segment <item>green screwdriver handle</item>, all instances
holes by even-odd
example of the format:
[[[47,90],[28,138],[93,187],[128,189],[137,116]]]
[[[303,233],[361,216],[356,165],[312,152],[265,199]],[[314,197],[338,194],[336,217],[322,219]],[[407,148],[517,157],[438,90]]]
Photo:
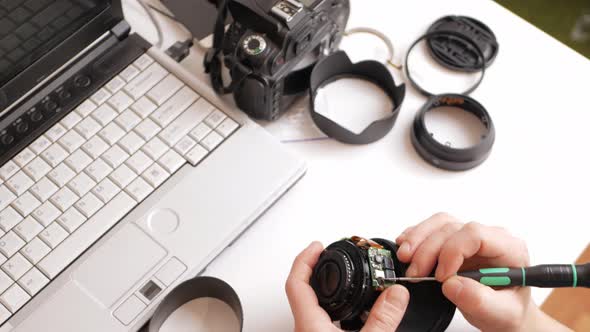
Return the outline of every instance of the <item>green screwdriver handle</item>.
[[[549,288],[578,287],[590,287],[590,263],[582,265],[541,265],[524,268],[490,268],[471,271],[459,272],[457,275],[473,279],[485,285],[496,287],[512,287],[517,286],[524,287],[528,286],[532,287]]]

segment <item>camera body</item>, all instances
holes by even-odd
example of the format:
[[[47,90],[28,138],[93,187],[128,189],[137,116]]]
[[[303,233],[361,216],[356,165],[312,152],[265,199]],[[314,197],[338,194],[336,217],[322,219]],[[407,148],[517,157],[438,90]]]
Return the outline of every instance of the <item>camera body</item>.
[[[395,278],[405,276],[408,265],[399,261],[396,256],[398,247],[395,243],[384,239],[367,239],[354,236],[330,244],[320,256],[314,268],[310,283],[318,299],[319,304],[328,314],[333,321],[339,321],[342,329],[349,331],[356,331],[361,329],[373,305],[383,290],[396,284]],[[402,283],[408,290],[410,294],[410,301],[404,317],[396,331],[401,332],[444,332],[452,320],[456,307],[443,296],[441,284],[437,282],[426,283],[407,283]]]
[[[322,57],[336,51],[341,40],[350,12],[349,0],[227,0],[227,8],[233,19],[223,39],[222,50],[225,65],[229,70],[232,81],[231,88],[237,105],[250,116],[257,119],[273,120],[279,117],[293,102],[296,97],[305,93],[309,87],[309,78],[314,64]]]

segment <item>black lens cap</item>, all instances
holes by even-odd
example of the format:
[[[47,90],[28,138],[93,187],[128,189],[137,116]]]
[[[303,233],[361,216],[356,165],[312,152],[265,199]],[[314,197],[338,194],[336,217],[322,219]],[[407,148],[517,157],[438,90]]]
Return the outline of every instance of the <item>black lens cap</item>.
[[[429,49],[434,59],[440,64],[450,69],[465,72],[475,72],[481,69],[480,57],[472,44],[456,36],[443,34],[431,37],[426,40]],[[491,65],[498,54],[499,46],[495,35],[489,27],[480,21],[470,17],[464,16],[446,16],[439,19],[432,24],[427,32],[452,31],[457,33],[472,41],[479,47],[485,58],[485,66],[487,67]]]

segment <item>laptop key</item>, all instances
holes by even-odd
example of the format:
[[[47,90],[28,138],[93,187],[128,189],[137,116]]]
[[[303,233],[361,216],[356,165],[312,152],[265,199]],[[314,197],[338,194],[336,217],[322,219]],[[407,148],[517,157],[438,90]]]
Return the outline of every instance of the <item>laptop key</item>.
[[[0,324],[4,323],[4,322],[9,319],[12,315],[8,309],[7,309],[2,305],[0,305]]]
[[[109,175],[109,178],[118,186],[123,189],[129,185],[138,175],[131,170],[127,165],[123,164],[118,167],[114,172]]]
[[[60,137],[64,135],[67,131],[61,124],[57,123],[52,128],[48,130],[45,134],[46,137],[53,142],[56,142]]]
[[[84,151],[79,149],[69,156],[64,162],[73,170],[78,173],[80,172],[89,165],[92,161],[92,160]],[[82,148],[83,150],[84,148],[84,144]]]
[[[50,247],[49,247],[37,237],[30,242],[20,250],[20,253],[26,258],[33,264],[36,264],[51,251]]]
[[[101,159],[97,159],[86,168],[85,171],[95,182],[99,182],[103,179],[110,173],[114,170]]]
[[[75,130],[77,130],[85,139],[89,139],[102,129],[101,125],[95,121],[92,117],[88,117],[86,118],[76,125]]]
[[[147,97],[143,96],[136,102],[131,106],[131,109],[142,118],[144,119],[146,118],[157,109],[157,105],[150,101]]]
[[[183,157],[173,150],[170,150],[163,156],[158,160],[158,162],[167,172],[172,173],[176,172],[186,161]]]
[[[140,135],[144,140],[148,141],[150,140],[158,134],[161,130],[161,128],[150,119],[148,118],[146,119],[145,119],[139,124],[134,128],[134,131]]]
[[[0,227],[2,230],[2,236],[4,233],[9,231],[20,222],[24,219],[16,210],[9,206],[0,212]]]
[[[114,78],[108,83],[105,86],[109,92],[110,91],[113,94],[117,93],[120,90],[124,87],[126,83],[124,79],[118,76]]]
[[[91,113],[91,116],[102,126],[104,126],[113,120],[118,114],[112,107],[107,104],[102,104],[104,105],[99,106],[96,110]]]
[[[4,272],[14,280],[18,280],[22,276],[32,267],[32,264],[20,254],[18,252],[6,262],[1,267]]]
[[[79,197],[71,190],[67,187],[64,187],[51,197],[50,201],[63,212],[67,210],[70,207],[77,201]]]
[[[41,153],[41,157],[48,163],[53,167],[55,167],[59,164],[68,156],[68,152],[62,147],[58,143],[54,143],[48,148],[43,152]]]
[[[147,96],[158,105],[162,105],[168,99],[181,88],[185,85],[177,78],[172,74],[170,74],[166,77],[147,93]]]
[[[194,166],[196,166],[200,161],[206,157],[209,152],[208,150],[204,148],[200,145],[196,145],[196,147],[194,148],[185,156],[190,163]]]
[[[11,204],[13,208],[19,212],[23,216],[27,216],[34,210],[42,203],[34,197],[30,192],[26,192],[18,198]]]
[[[100,182],[96,187],[91,190],[102,202],[106,203],[116,196],[120,191],[121,189],[116,185],[108,178]]]
[[[0,272],[0,294],[2,293],[12,285],[14,281],[5,273],[1,271]],[[1,307],[2,307],[1,305],[0,306]],[[1,312],[1,308],[0,309]]]
[[[107,101],[111,96],[111,92],[110,94],[105,88],[101,88],[89,98],[97,105],[101,105]]]
[[[15,196],[13,192],[11,192],[6,186],[2,185],[0,187],[0,209],[2,209],[2,210],[10,204],[15,198],[16,200],[16,194]]]
[[[144,54],[137,59],[136,59],[133,65],[142,70],[146,69],[149,65],[153,63],[154,61],[149,55],[145,54]]]
[[[77,150],[84,142],[86,140],[75,131],[69,131],[63,136],[58,140],[58,143],[70,154]]]
[[[62,212],[50,202],[46,202],[35,210],[32,215],[39,223],[46,227],[54,221]]]
[[[26,148],[13,158],[13,160],[18,166],[22,167],[24,166],[32,160],[35,156],[35,155],[30,149]]]
[[[82,172],[75,177],[67,184],[70,189],[79,196],[82,197],[92,189],[96,184],[87,174]]]
[[[119,140],[117,144],[127,152],[127,153],[132,154],[134,153],[142,147],[145,143],[145,141],[134,132],[132,132],[134,131],[130,132],[120,140]]]
[[[71,112],[61,120],[60,123],[62,125],[68,130],[72,129],[74,126],[82,120],[82,118],[78,113],[74,112]]]
[[[68,182],[77,174],[73,170],[64,163],[62,163],[48,173],[47,177],[55,183],[60,188],[65,186],[67,182]]]
[[[22,171],[20,171],[11,178],[6,182],[6,186],[13,191],[13,193],[19,196],[21,195],[34,184],[33,180],[29,177]],[[0,190],[0,198],[4,195]],[[1,208],[4,202],[0,201],[0,206]]]
[[[133,129],[137,124],[141,122],[141,118],[137,115],[131,110],[124,110],[115,120],[115,121],[123,130],[127,132]]]
[[[139,69],[138,69],[132,65],[130,65],[120,73],[120,77],[124,79],[126,82],[130,82],[133,79],[140,73]]]
[[[89,218],[99,210],[105,204],[92,193],[88,193],[88,194],[78,201],[75,206],[83,215]]]
[[[64,228],[64,229],[70,233],[74,232],[77,228],[81,226],[87,219],[77,208],[73,207],[69,209],[55,220]]]
[[[38,154],[42,153],[45,149],[51,145],[51,141],[46,137],[44,135],[42,136],[41,136],[29,146],[30,149],[37,154]]]
[[[134,101],[131,97],[124,92],[120,91],[116,93],[108,100],[108,102],[116,111],[120,113],[132,105]]]
[[[154,188],[147,183],[142,177],[138,177],[125,188],[125,191],[134,199],[138,202],[140,202],[148,196],[154,189]]]
[[[31,297],[17,284],[13,284],[9,289],[0,296],[0,303],[4,305],[7,309],[14,313],[24,305]]]
[[[113,168],[117,168],[118,167],[129,158],[129,154],[122,150],[118,145],[114,145],[103,154],[101,156],[104,161],[110,166]]]
[[[141,173],[150,166],[153,162],[153,160],[147,156],[144,152],[140,151],[138,151],[130,157],[125,163],[128,166],[136,173]]]
[[[25,166],[23,170],[28,175],[35,181],[39,181],[51,170],[51,166],[44,161],[41,157],[37,157],[32,160],[29,164]]]
[[[98,136],[93,136],[92,138],[82,145],[82,149],[93,159],[96,159],[100,157],[105,151],[109,149],[109,145],[102,139]]]
[[[152,186],[157,187],[159,186],[170,177],[170,173],[167,172],[163,167],[156,163],[155,163],[148,167],[141,176]]]
[[[67,231],[61,227],[58,223],[54,222],[43,231],[38,237],[50,247],[54,248],[58,246],[68,235]]]
[[[36,221],[33,217],[29,216],[23,221],[17,225],[14,229],[15,233],[27,242],[29,242],[42,231],[44,227]]]
[[[30,192],[38,199],[43,202],[44,202],[59,189],[53,182],[46,177],[44,177],[36,183],[30,188]]]
[[[7,180],[19,170],[19,167],[11,160],[6,163],[0,168],[0,178],[5,181]],[[1,209],[1,205],[0,203],[0,207]]]
[[[1,238],[0,239],[0,252],[6,257],[10,257],[24,246],[25,242],[17,235],[12,231],[10,231]]]
[[[30,295],[33,296],[39,292],[48,282],[49,284],[49,279],[44,275],[37,269],[33,267],[32,269],[28,271],[25,275],[18,280],[18,284]]]
[[[168,73],[162,66],[157,63],[152,63],[146,70],[142,72],[131,81],[124,89],[135,101],[141,97],[154,86],[165,77]]]

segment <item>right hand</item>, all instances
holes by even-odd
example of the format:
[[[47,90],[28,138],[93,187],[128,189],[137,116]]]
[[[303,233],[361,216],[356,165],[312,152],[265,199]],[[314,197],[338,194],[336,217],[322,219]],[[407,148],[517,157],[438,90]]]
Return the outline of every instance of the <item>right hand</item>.
[[[525,242],[512,236],[504,229],[486,226],[476,223],[463,224],[453,217],[446,214],[436,214],[422,223],[407,229],[395,241],[400,246],[397,255],[401,262],[411,263],[406,273],[408,277],[427,277],[438,263],[435,275],[438,281],[443,282],[443,294],[453,302],[471,324],[483,331],[519,332],[524,331],[567,331],[564,327],[544,314],[532,301],[530,287],[521,287],[495,290],[470,279],[456,276],[458,270],[470,270],[489,267],[529,267],[529,255]],[[545,323],[544,328],[538,328],[541,322]]]

